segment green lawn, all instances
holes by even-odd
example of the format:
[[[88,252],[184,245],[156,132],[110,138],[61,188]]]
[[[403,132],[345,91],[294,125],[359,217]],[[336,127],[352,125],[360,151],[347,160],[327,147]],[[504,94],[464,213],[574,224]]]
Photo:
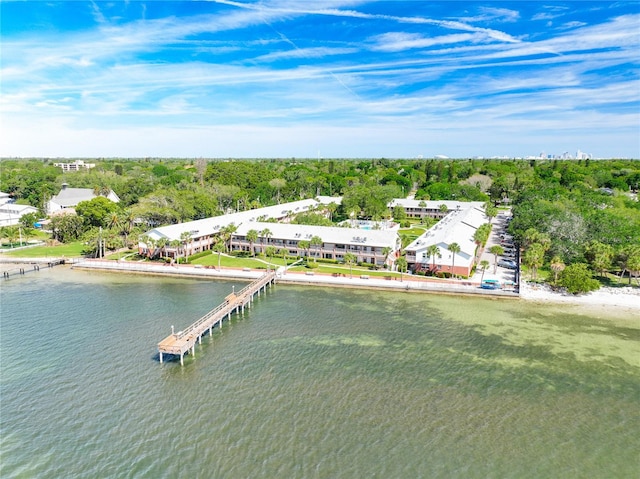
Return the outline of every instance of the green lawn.
[[[247,257],[231,257],[222,255],[220,259],[220,265],[223,267],[229,267],[242,268],[247,267],[255,269],[266,269],[267,265],[263,262],[253,258]],[[218,253],[213,253],[192,261],[191,264],[195,265],[212,266],[218,267]],[[273,263],[275,267],[284,266],[282,259],[278,260],[274,258]]]
[[[412,228],[401,228],[398,233],[409,235],[419,236],[423,234],[427,229],[427,227],[423,226],[414,225]]]
[[[220,263],[222,267],[229,267],[242,268],[246,267],[256,269],[266,269],[265,259],[260,260],[248,257],[231,257],[222,255]],[[327,264],[318,262],[318,268],[310,269],[303,265],[296,265],[289,270],[301,272],[312,271],[324,274],[343,274],[347,276],[350,274],[349,267],[345,265]],[[353,275],[358,276],[363,275],[385,277],[385,276],[400,277],[400,273],[383,270],[377,271],[361,267],[353,266]],[[194,260],[191,264],[195,265],[212,266],[218,267],[218,255],[214,253]],[[273,268],[284,267],[283,259],[274,257],[272,262]],[[287,264],[290,265],[295,261],[288,259]]]
[[[339,265],[318,263],[318,267],[316,268],[310,269],[303,265],[293,267],[289,270],[301,272],[312,271],[324,274],[343,274],[349,277],[350,273],[350,268],[345,265]],[[372,270],[358,266],[354,266],[352,269],[353,276],[365,275],[373,277],[384,277],[388,276],[393,277],[400,277],[400,273],[387,271],[388,270]]]
[[[80,241],[56,246],[47,246],[45,245],[13,251],[7,250],[3,254],[7,256],[31,258],[44,257],[78,257],[82,256],[82,251],[84,248],[84,244]]]

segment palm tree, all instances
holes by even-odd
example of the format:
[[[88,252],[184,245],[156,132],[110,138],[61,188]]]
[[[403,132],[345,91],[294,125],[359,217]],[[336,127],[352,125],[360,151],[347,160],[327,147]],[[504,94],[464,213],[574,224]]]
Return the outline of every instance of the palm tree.
[[[523,258],[524,263],[531,268],[532,272],[532,279],[536,280],[537,276],[537,269],[543,264],[544,258],[544,247],[539,243],[532,243],[526,251]]]
[[[179,254],[179,250],[181,243],[181,241],[179,240],[171,240],[169,244],[172,249],[173,247],[174,251],[174,257],[176,261],[177,261]]]
[[[447,249],[452,253],[452,264],[451,273],[452,277],[455,277],[454,271],[455,265],[455,255],[461,251],[461,249],[458,243],[452,242],[454,243],[449,244]]]
[[[636,245],[629,245],[624,247],[619,256],[619,264],[621,268],[621,272],[620,276],[619,281],[621,281],[626,271],[629,271],[629,285],[631,285],[632,275],[632,271],[636,270],[640,270],[640,246]]]
[[[303,249],[301,250],[307,251],[310,247],[310,242],[307,240],[302,240],[298,242],[298,248]],[[307,253],[307,258],[309,255],[309,253]]]
[[[166,247],[168,243],[168,242],[167,238],[161,238],[157,241],[157,245],[159,249],[160,253],[161,256],[166,257]]]
[[[0,239],[2,239],[1,244],[5,244],[4,243],[3,239],[7,237],[7,227],[0,227]]]
[[[551,269],[554,273],[554,284],[558,284],[557,283],[558,274],[564,270],[566,266],[562,260],[559,256],[555,256],[551,259],[550,266]]]
[[[474,233],[474,240],[478,246],[484,246],[489,238],[491,231],[491,225],[488,223],[484,223],[478,227],[478,228]]]
[[[400,273],[400,277],[401,283],[403,280],[403,272],[407,272],[407,266],[408,264],[405,256],[400,256],[402,257],[397,258],[396,263],[398,270]]]
[[[502,246],[498,245],[493,245],[489,250],[490,253],[494,255],[494,274],[496,273],[497,269],[497,257],[500,255],[504,254],[504,249]]]
[[[218,237],[216,241],[213,246],[213,251],[217,253],[218,255],[218,270],[222,269],[221,268],[221,253],[226,251],[226,245],[224,241],[221,237]]]
[[[262,246],[263,253],[264,251],[264,240],[266,239],[268,245],[270,239],[273,235],[273,233],[267,228],[266,228],[259,232],[261,238]]]
[[[353,277],[352,272],[352,267],[355,262],[356,264],[357,259],[355,255],[352,253],[349,252],[345,253],[344,258],[345,263],[349,265],[350,269],[350,278],[352,278]]]
[[[491,205],[487,205],[485,208],[485,214],[489,220],[490,225],[492,223],[492,219],[496,217],[498,213],[498,209],[495,206]]]
[[[481,281],[482,283],[486,269],[490,266],[490,262],[487,260],[483,260],[480,262],[480,266],[482,270]]]
[[[332,221],[333,215],[338,208],[338,205],[334,202],[330,202],[326,207],[327,210],[329,214],[329,220]]]
[[[442,256],[440,252],[440,248],[436,244],[432,244],[434,245],[431,245],[426,249],[427,257],[432,257],[432,272],[436,273],[435,272],[436,268],[436,257],[441,258]]]
[[[323,243],[323,240],[318,236],[313,236],[309,242],[310,246],[317,246],[321,247]],[[316,248],[315,262],[317,262],[317,258],[318,252]]]
[[[535,243],[540,243],[546,253],[551,244],[551,240],[548,234],[539,232],[534,228],[530,228],[525,231],[523,236],[525,244],[525,248]]]
[[[234,223],[230,223],[230,224],[220,229],[219,233],[223,240],[225,244],[226,248],[226,252],[229,252],[231,248],[231,241],[233,234],[237,231],[238,227]]]
[[[13,246],[19,235],[18,229],[14,226],[7,226],[2,228],[3,232],[3,236],[8,240],[11,248],[13,248]]]
[[[148,236],[147,236],[145,240],[145,242],[147,246],[147,257],[152,259],[154,255],[155,257],[156,247],[156,241],[152,238]],[[98,249],[100,250],[100,246]]]
[[[393,252],[393,248],[389,247],[385,247],[382,249],[382,253],[384,257],[384,264],[385,268],[387,266],[387,262],[391,253]]]
[[[188,243],[191,239],[191,233],[186,231],[180,234],[181,245],[183,245],[184,249],[185,261],[186,263],[188,256]]]
[[[134,224],[136,218],[131,209],[123,210],[122,216],[119,222],[121,228],[121,232],[124,236],[125,247],[129,246],[128,236],[131,232],[133,228]]]
[[[288,250],[285,248],[281,248],[278,250],[278,254],[282,256],[284,264],[284,272],[286,275],[286,270],[288,265],[287,262],[286,257],[288,253]]]
[[[247,232],[246,237],[250,244],[250,249],[251,253],[255,258],[255,252],[253,247],[254,243],[258,238],[258,231],[254,229],[252,229]]]
[[[267,247],[265,253],[268,258],[270,258],[270,264],[273,260],[273,257],[276,253],[277,255],[277,250],[275,246],[271,245]]]

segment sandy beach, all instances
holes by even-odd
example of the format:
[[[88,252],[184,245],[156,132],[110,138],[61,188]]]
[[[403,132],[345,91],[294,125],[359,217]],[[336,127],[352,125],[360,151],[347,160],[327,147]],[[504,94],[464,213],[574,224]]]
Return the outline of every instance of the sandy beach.
[[[520,297],[528,301],[550,303],[548,302],[571,304],[594,308],[624,308],[640,312],[640,288],[636,287],[626,287],[616,288],[604,287],[596,291],[580,295],[574,295],[553,291],[548,285],[540,285],[523,282],[520,286]]]

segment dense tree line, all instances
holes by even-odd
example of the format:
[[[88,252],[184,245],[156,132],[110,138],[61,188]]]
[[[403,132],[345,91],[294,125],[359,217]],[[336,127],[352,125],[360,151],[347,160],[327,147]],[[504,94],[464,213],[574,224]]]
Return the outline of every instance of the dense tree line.
[[[113,210],[102,201],[78,206],[79,219],[56,219],[54,234],[61,241],[95,235],[101,230],[113,233],[114,243],[126,243],[150,227],[198,219],[238,210],[243,210],[322,195],[343,197],[342,205],[331,212],[333,222],[352,217],[378,219],[401,215],[400,211],[389,211],[385,205],[392,198],[414,194],[416,199],[478,201],[513,205],[514,217],[510,230],[522,251],[523,259],[534,275],[539,268],[547,267],[554,271],[554,279],[559,280],[568,264],[587,264],[592,272],[602,275],[613,268],[622,273],[636,270],[636,251],[640,241],[640,204],[634,196],[640,186],[640,162],[625,160],[395,160],[383,159],[361,160],[284,160],[124,159],[92,160],[96,168],[65,174],[49,160],[1,160],[0,190],[8,193],[18,202],[39,207],[43,215],[45,202],[60,191],[63,182],[73,187],[91,188],[98,192],[112,189],[122,200]],[[328,224],[317,216],[309,215],[296,221]]]

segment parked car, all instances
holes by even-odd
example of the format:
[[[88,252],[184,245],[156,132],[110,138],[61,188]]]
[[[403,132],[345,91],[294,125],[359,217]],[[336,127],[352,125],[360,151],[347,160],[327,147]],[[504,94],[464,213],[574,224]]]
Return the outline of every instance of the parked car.
[[[509,269],[517,269],[517,265],[514,261],[507,259],[499,259],[497,265]]]
[[[484,289],[501,289],[500,281],[495,279],[487,279],[482,281],[481,288]]]

